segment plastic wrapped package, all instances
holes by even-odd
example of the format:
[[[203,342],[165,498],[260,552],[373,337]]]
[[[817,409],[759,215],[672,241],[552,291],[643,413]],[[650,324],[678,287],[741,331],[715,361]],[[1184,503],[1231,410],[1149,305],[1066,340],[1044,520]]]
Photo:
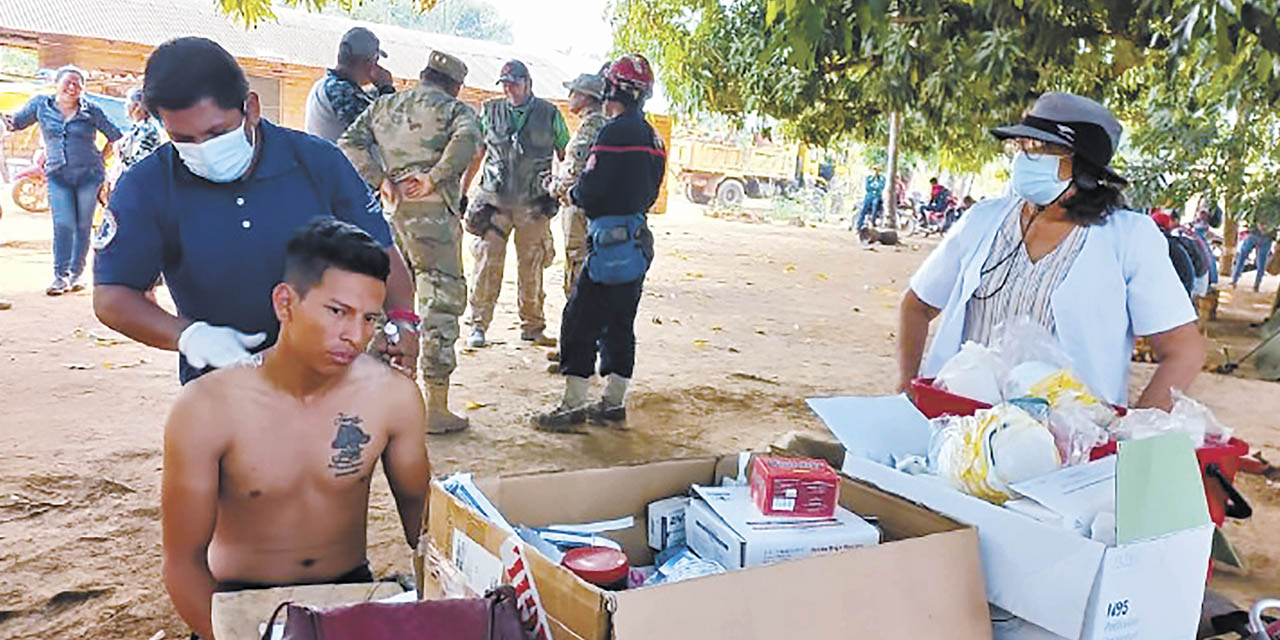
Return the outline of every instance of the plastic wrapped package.
[[[957,354],[947,361],[935,378],[935,386],[951,393],[993,405],[1000,403],[1003,399],[1002,386],[1006,367],[1000,355],[990,348],[974,342],[965,342]]]
[[[1203,425],[1203,440],[1201,446],[1207,445],[1211,446],[1224,445],[1230,440],[1234,431],[1220,422],[1208,407],[1184,394],[1179,390],[1173,388],[1172,393],[1174,404],[1170,415],[1174,419],[1185,424],[1199,423]]]
[[[1172,411],[1168,412],[1158,408],[1131,409],[1115,426],[1115,435],[1118,440],[1140,439],[1168,433],[1184,433],[1191,439],[1195,447],[1199,448],[1208,444],[1223,444],[1231,438],[1232,430],[1220,423],[1208,408],[1177,390],[1173,390],[1174,404]]]
[[[1023,410],[1009,404],[1002,404],[989,409],[981,410],[971,417],[941,419],[935,423],[938,427],[930,447],[930,468],[957,489],[996,504],[1002,504],[1014,496],[1009,486],[1050,472],[1061,466],[1061,457],[1052,433]]]
[[[1073,370],[1073,362],[1068,352],[1051,332],[1025,314],[1008,319],[998,326],[991,346],[1004,360],[1008,369],[1024,363],[1037,362],[1055,369]]]
[[[1050,411],[1047,425],[1053,436],[1064,465],[1071,466],[1088,462],[1095,447],[1105,444],[1109,441],[1110,435],[1104,425],[1098,423],[1096,417],[1097,413],[1094,407],[1071,401],[1062,404]]]

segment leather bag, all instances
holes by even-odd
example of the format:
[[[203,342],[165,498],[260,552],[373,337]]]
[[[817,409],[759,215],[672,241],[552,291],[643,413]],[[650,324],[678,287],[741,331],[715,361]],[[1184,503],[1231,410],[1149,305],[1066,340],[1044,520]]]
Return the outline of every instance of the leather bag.
[[[508,585],[491,590],[484,598],[465,598],[418,601],[410,603],[387,603],[369,602],[333,607],[317,608],[284,602],[277,606],[261,640],[269,640],[279,612],[285,610],[284,640],[531,640],[531,636],[522,625],[517,608],[515,590]]]

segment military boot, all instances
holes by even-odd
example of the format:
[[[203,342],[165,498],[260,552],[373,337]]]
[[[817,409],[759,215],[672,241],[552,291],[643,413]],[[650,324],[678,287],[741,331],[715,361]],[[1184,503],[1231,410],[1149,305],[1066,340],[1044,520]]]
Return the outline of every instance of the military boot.
[[[427,410],[426,433],[432,435],[438,435],[458,432],[465,430],[469,427],[469,419],[452,414],[448,408],[448,396],[449,386],[447,381],[443,382],[428,382],[427,391]]]

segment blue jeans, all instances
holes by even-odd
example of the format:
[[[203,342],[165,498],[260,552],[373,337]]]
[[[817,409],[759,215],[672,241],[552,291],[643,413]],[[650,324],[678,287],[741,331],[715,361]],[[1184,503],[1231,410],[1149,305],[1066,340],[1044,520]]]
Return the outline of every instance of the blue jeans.
[[[1269,237],[1256,234],[1248,233],[1237,256],[1232,276],[1232,285],[1236,284],[1240,277],[1242,269],[1249,254],[1255,251],[1257,253],[1254,290],[1259,287],[1264,274],[1271,249],[1271,241]]]
[[[862,207],[857,217],[855,228],[860,230],[865,227],[867,217],[874,218],[879,217],[881,210],[881,198],[864,198]]]
[[[90,243],[93,217],[97,204],[97,196],[102,183],[101,176],[84,176],[66,181],[55,173],[47,176],[48,199],[52,215],[53,229],[54,277],[74,278],[79,276],[84,270]]]

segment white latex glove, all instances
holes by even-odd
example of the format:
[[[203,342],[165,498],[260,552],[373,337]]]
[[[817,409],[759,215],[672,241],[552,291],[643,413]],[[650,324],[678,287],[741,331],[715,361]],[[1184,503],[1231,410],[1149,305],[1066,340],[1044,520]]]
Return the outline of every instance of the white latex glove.
[[[189,364],[198,369],[202,369],[206,367],[223,368],[248,360],[251,356],[249,350],[262,344],[266,339],[266,333],[246,334],[229,327],[216,326],[200,321],[189,325],[180,335],[178,342],[178,350],[186,359]]]

